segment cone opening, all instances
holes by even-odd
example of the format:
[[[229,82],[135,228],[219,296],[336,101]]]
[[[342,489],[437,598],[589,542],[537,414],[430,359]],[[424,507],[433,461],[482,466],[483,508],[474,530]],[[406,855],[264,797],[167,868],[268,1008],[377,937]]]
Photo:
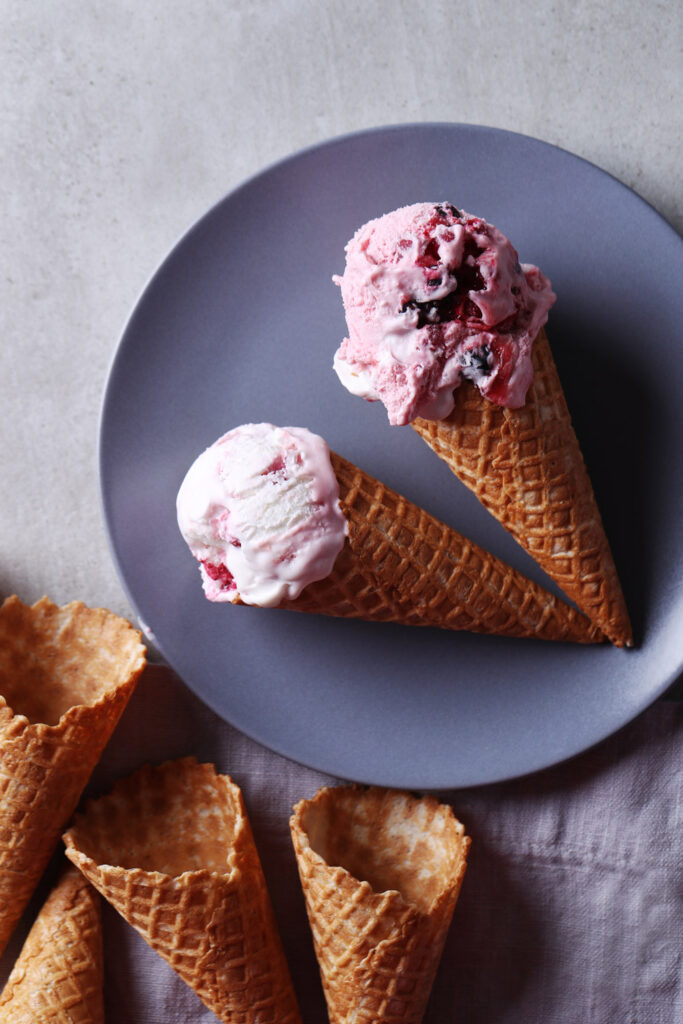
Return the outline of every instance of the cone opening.
[[[144,651],[137,632],[126,621],[103,609],[90,609],[78,601],[60,608],[45,598],[30,607],[12,596],[0,606],[0,694],[14,714],[25,716],[31,724],[57,725],[62,717],[70,708],[81,705],[93,706],[109,692],[128,681],[142,659]]]
[[[421,912],[427,913],[443,891],[453,885],[459,875],[466,853],[464,830],[454,817],[450,808],[429,797],[418,798],[406,793],[375,788],[363,790],[352,787],[340,787],[322,791],[302,808],[301,823],[312,849],[330,866],[341,867],[359,881],[368,883],[376,893],[394,890]]]
[[[199,765],[191,758],[152,767],[147,766],[114,787],[110,794],[88,804],[84,813],[77,816],[70,834],[73,845],[96,863],[127,869],[137,869],[177,877],[187,872],[204,870],[223,874],[230,870],[237,838],[245,822],[240,792],[227,776],[216,775],[213,765]]]

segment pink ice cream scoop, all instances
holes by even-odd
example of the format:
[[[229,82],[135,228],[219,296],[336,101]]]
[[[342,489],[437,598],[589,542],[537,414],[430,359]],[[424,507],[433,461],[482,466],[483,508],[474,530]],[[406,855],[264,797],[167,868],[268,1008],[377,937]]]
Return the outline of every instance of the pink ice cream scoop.
[[[194,557],[199,561],[205,595],[211,601],[236,601],[263,606],[276,606],[286,599],[295,599],[307,584],[328,577],[349,530],[339,503],[339,489],[324,439],[303,428],[282,428],[263,423],[242,425],[222,436],[196,459],[184,479],[177,497],[178,526]]]
[[[532,377],[531,351],[534,338],[547,319],[548,311],[555,299],[549,280],[534,266],[519,263],[516,250],[501,232],[480,218],[458,210],[450,203],[421,203],[401,208],[363,225],[346,246],[346,266],[343,276],[333,278],[341,287],[349,334],[335,354],[334,368],[345,387],[355,395],[384,402],[391,424],[407,424],[417,417],[440,419],[448,415],[454,406],[453,392],[465,378],[473,382],[487,399],[499,405],[514,408],[523,406]]]

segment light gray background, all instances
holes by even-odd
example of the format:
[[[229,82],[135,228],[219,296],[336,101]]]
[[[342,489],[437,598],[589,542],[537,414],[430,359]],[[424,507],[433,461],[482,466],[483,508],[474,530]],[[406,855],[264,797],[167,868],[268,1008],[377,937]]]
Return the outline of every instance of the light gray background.
[[[681,156],[681,18],[677,4],[581,0],[571,3],[488,0],[465,2],[394,0],[335,3],[330,0],[209,0],[90,3],[4,0],[0,5],[1,157],[0,280],[0,595],[16,592],[26,602],[47,594],[60,603],[76,598],[132,615],[108,552],[99,508],[96,451],[101,392],[120,332],[145,282],[168,250],[194,219],[241,180],[292,151],[340,133],[382,124],[425,120],[464,121],[511,129],[555,143],[594,162],[632,187],[681,230],[683,226]]]

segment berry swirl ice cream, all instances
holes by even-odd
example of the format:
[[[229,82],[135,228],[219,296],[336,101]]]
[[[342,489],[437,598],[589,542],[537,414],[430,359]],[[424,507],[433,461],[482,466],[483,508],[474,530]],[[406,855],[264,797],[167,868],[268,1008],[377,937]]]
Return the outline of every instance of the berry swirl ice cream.
[[[406,424],[418,417],[442,419],[452,412],[454,391],[464,379],[472,381],[489,401],[511,408],[522,407],[532,379],[531,348],[555,298],[548,280],[534,265],[520,265],[516,250],[502,233],[482,219],[459,210],[449,203],[431,204],[424,203],[401,208],[361,226],[346,247],[346,267],[343,276],[333,279],[341,287],[349,333],[335,354],[334,367],[343,385],[355,395],[384,402],[391,424]]]
[[[225,434],[195,460],[181,485],[176,502],[179,528],[194,557],[199,561],[206,598],[213,601],[235,601],[271,607],[286,599],[294,600],[308,584],[327,577],[345,541],[348,527],[339,503],[339,489],[325,440],[303,428],[281,428],[264,423],[243,425]]]

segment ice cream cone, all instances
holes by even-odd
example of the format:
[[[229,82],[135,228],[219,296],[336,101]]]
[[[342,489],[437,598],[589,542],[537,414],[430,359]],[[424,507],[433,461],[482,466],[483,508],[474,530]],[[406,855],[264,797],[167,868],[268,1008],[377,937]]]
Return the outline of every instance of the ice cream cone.
[[[4,1024],[104,1024],[102,945],[99,896],[80,873],[70,865],[51,892],[36,919],[0,997],[0,1018]]]
[[[154,767],[145,766],[129,778],[118,782],[108,795],[88,803],[64,837],[67,855],[99,891],[192,988],[221,1021],[231,1024],[298,1024],[300,1018],[265,883],[240,791],[228,776],[217,775],[212,765],[198,763],[192,757]]]
[[[339,484],[341,506],[349,525],[349,536],[328,578],[308,585],[297,599],[282,603],[281,607],[339,616],[504,635],[586,643],[601,642],[602,636],[588,619],[498,559],[333,452],[330,457]]]
[[[10,596],[0,608],[0,953],[4,948],[29,899],[132,692],[146,661],[139,634],[124,620],[103,609],[90,609],[78,601],[59,608],[45,597],[31,607]]]
[[[524,406],[518,409],[503,408],[485,399],[474,386],[465,381],[455,392],[455,410],[444,420],[416,419],[411,425],[584,613],[617,646],[632,645],[631,626],[616,569],[545,331],[541,329],[533,345],[534,378]]]
[[[289,822],[331,1024],[418,1024],[422,1020],[466,867],[466,859],[470,841],[449,808],[430,797],[419,798],[395,791],[351,786],[321,789],[312,800],[299,801]]]

